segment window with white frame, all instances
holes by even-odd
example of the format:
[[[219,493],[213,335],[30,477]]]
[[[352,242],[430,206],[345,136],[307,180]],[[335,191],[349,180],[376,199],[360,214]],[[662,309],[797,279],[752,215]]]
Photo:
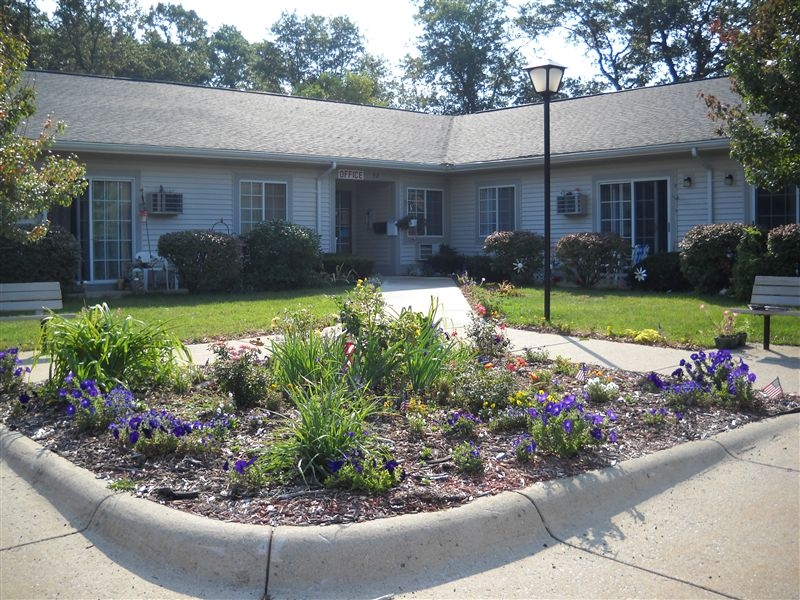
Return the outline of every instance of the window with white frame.
[[[247,234],[257,224],[264,221],[277,220],[287,220],[287,183],[245,180],[240,182],[240,234]]]
[[[417,219],[423,225],[417,227],[417,235],[424,236],[439,236],[443,235],[443,192],[439,190],[412,188],[407,189],[407,213],[409,217]]]
[[[646,246],[650,254],[665,252],[669,250],[668,183],[666,179],[645,180],[607,183],[600,184],[599,212],[600,216],[600,231],[604,233],[615,233],[635,246]]]
[[[485,187],[479,188],[479,236],[484,237],[496,231],[513,231],[515,227],[515,186],[499,186],[497,187]]]

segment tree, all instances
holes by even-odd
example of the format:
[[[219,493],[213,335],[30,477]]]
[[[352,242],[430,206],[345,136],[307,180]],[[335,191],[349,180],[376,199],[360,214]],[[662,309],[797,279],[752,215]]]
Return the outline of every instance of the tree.
[[[271,29],[275,39],[271,46],[261,46],[263,58],[254,64],[254,72],[261,78],[270,71],[270,64],[278,55],[279,61],[271,72],[279,77],[283,91],[293,94],[364,104],[387,104],[389,96],[386,85],[387,69],[384,61],[367,53],[357,26],[344,15],[330,19],[317,15],[311,15],[301,18],[295,13],[284,12]]]
[[[229,25],[222,25],[211,37],[208,47],[208,58],[210,69],[210,84],[220,87],[246,89],[250,87],[250,70],[252,53],[250,44],[240,31],[236,27]]]
[[[140,22],[143,28],[142,43],[145,57],[142,76],[146,79],[198,84],[206,83],[211,77],[207,60],[208,35],[205,21],[199,17],[195,11],[185,9],[180,5],[160,3],[156,4]]]
[[[720,21],[716,28],[726,48],[733,90],[740,96],[742,105],[725,104],[715,97],[706,97],[706,101],[712,112],[712,117],[720,122],[719,134],[729,136],[731,143],[731,155],[743,164],[746,178],[751,185],[773,190],[800,183],[800,96],[797,91],[800,80],[800,5],[794,0],[758,0],[753,8],[749,29],[724,26]]]
[[[417,89],[417,107],[447,114],[466,114],[509,105],[520,92],[522,66],[517,52],[509,48],[510,34],[510,22],[506,14],[507,0],[419,0],[418,12],[415,18],[424,29],[417,41],[419,57],[407,57],[404,62],[406,86]]]
[[[0,235],[8,238],[26,240],[38,239],[46,233],[48,224],[43,220],[30,231],[21,224],[21,220],[38,220],[54,205],[69,206],[85,189],[85,169],[73,157],[59,158],[49,151],[54,135],[64,129],[63,123],[55,123],[48,117],[41,133],[35,138],[29,138],[20,132],[35,113],[35,91],[22,81],[28,54],[27,44],[22,38],[14,35],[5,20],[0,15],[0,135]]]
[[[726,62],[721,45],[712,33],[711,26],[718,19],[728,23],[742,23],[747,15],[748,0],[633,0],[618,2],[611,0],[555,0],[551,3],[532,2],[521,7],[518,22],[523,31],[535,39],[559,29],[565,30],[570,40],[585,47],[593,56],[603,82],[617,91],[649,84],[695,80],[725,74]]]
[[[112,76],[138,76],[142,70],[141,46],[135,36],[139,19],[138,7],[133,0],[58,0],[53,16],[47,54],[41,58],[41,67],[54,70]]]

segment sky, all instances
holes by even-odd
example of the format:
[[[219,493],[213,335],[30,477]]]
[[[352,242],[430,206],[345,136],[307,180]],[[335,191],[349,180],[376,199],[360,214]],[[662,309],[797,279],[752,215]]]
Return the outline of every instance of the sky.
[[[213,32],[224,24],[236,26],[250,42],[259,42],[269,37],[269,27],[279,19],[283,11],[296,11],[299,16],[314,14],[330,17],[345,15],[357,25],[365,40],[365,46],[371,54],[383,56],[394,68],[404,56],[415,51],[415,38],[420,32],[413,19],[416,9],[411,0],[169,0],[175,4],[181,4],[184,8],[193,10],[208,23],[209,32]],[[557,35],[550,38],[538,48],[529,42],[520,46],[526,61],[533,63],[536,59],[550,58],[566,66],[568,77],[589,76],[594,72],[591,63],[582,50],[570,45]],[[44,11],[51,12],[55,4],[54,0],[41,0],[36,4]],[[149,0],[137,0],[145,10],[156,3]],[[516,9],[525,0],[509,0],[515,15]]]

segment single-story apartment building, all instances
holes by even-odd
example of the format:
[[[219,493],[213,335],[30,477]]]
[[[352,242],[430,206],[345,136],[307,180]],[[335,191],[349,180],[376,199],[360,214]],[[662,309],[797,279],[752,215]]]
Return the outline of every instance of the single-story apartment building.
[[[73,230],[83,248],[82,280],[103,284],[126,276],[134,256],[141,251],[156,253],[159,236],[176,230],[203,229],[245,234],[259,221],[281,218],[314,230],[321,236],[323,251],[371,256],[380,274],[408,274],[443,243],[465,254],[480,254],[485,236],[496,230],[544,231],[543,164],[543,105],[527,105],[460,116],[447,116],[263,93],[30,70],[26,79],[35,87],[38,117],[49,115],[69,125],[53,146],[57,152],[75,153],[86,166],[89,183],[86,194],[68,209],[55,210],[52,220]],[[651,253],[675,250],[688,229],[700,223],[741,222],[771,226],[800,221],[797,187],[776,194],[752,188],[744,180],[742,166],[729,157],[729,141],[716,135],[700,93],[711,94],[727,101],[735,100],[726,77],[555,101],[551,103],[551,172],[552,238],[581,231],[617,232],[634,245],[648,245]]]

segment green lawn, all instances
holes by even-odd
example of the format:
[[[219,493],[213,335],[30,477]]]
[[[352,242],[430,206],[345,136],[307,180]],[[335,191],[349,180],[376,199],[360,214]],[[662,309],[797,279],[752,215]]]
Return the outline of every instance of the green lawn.
[[[551,294],[551,323],[562,331],[580,335],[603,334],[622,335],[628,330],[661,329],[668,343],[713,347],[714,329],[709,314],[721,321],[722,310],[745,306],[740,302],[718,296],[704,297],[686,294],[647,293],[612,290],[589,290],[556,288]],[[334,298],[344,293],[348,287],[329,288],[270,293],[227,295],[192,295],[156,294],[107,299],[109,306],[146,322],[166,321],[182,340],[188,343],[224,338],[233,339],[271,332],[273,318],[283,314],[284,309],[310,307],[317,316],[335,315],[338,311]],[[543,323],[543,292],[541,288],[520,288],[521,296],[491,296],[492,303],[503,312],[509,326],[536,327]],[[38,319],[0,321],[0,348],[16,347],[32,350],[38,334]],[[800,346],[800,323],[797,318],[777,316],[772,319],[771,343]],[[743,315],[736,318],[737,329],[747,331],[750,342],[762,342],[763,324],[761,317]],[[84,301],[66,300],[64,312],[78,312]],[[87,304],[97,303],[104,299],[90,299]],[[706,312],[699,310],[700,304],[706,304]]]
[[[593,290],[558,288],[551,292],[551,323],[558,328],[572,333],[590,335],[594,332],[606,335],[610,326],[612,335],[622,335],[626,330],[661,329],[668,342],[713,347],[714,327],[711,317],[720,323],[724,309],[744,308],[746,303],[718,296],[705,297],[689,294],[648,293],[616,290]],[[543,290],[539,288],[520,288],[521,295],[500,297],[492,293],[492,298],[503,313],[509,326],[539,326],[543,319]],[[794,317],[776,317],[771,318],[771,344],[800,345],[800,320]],[[736,330],[746,331],[750,342],[761,342],[763,338],[763,321],[760,316],[740,315],[735,318]],[[706,306],[705,312],[699,308],[702,303]]]
[[[338,315],[338,309],[334,297],[343,294],[349,287],[336,286],[328,288],[267,293],[199,295],[166,294],[131,295],[118,298],[93,298],[84,300],[66,299],[62,313],[74,313],[80,311],[84,304],[91,305],[106,301],[112,309],[118,309],[138,319],[149,323],[161,321],[167,323],[184,342],[192,343],[219,338],[236,339],[270,332],[272,328],[272,319],[283,314],[284,309],[309,308],[320,317]],[[0,321],[0,348],[17,347],[24,350],[32,350],[38,335],[39,323],[37,319]]]

